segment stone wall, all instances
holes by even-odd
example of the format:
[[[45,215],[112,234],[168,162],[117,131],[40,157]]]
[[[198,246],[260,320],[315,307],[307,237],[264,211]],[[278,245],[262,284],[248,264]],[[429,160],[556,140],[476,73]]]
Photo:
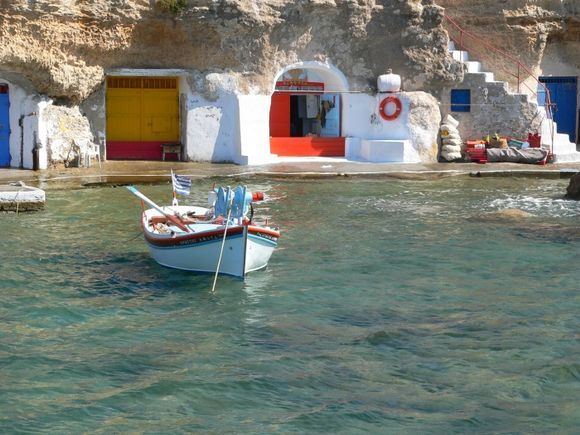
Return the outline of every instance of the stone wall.
[[[491,135],[498,133],[503,136],[508,136],[516,138],[526,138],[529,132],[533,133],[539,131],[543,116],[538,110],[538,106],[525,94],[509,94],[507,84],[503,82],[486,82],[483,74],[467,74],[463,82],[455,86],[456,89],[469,89],[471,94],[471,104],[468,112],[458,112],[452,111],[450,98],[451,88],[443,90],[441,101],[441,111],[443,116],[450,114],[459,122],[458,130],[463,140],[472,139],[480,139],[484,136]]]

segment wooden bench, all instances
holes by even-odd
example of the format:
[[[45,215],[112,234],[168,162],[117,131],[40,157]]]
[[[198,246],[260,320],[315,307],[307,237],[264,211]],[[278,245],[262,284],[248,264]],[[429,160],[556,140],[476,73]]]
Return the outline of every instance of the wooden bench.
[[[163,161],[167,160],[165,158],[166,154],[176,154],[177,158],[177,160],[181,161],[181,144],[177,143],[163,143],[162,145],[161,143],[162,151],[162,159]]]

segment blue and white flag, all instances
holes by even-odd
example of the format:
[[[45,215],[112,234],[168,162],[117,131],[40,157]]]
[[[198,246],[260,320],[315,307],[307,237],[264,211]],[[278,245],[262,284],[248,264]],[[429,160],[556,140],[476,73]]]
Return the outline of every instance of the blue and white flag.
[[[192,181],[189,177],[181,176],[172,173],[172,177],[173,189],[176,193],[183,195],[189,195],[190,193]]]

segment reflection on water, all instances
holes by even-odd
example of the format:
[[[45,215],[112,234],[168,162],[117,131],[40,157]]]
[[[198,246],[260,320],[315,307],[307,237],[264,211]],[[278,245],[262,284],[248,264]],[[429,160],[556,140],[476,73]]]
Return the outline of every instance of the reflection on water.
[[[148,255],[139,229],[140,204],[123,189],[109,188],[49,192],[45,213],[2,216],[0,334],[0,424],[4,432],[290,432],[529,432],[574,432],[580,423],[578,406],[580,371],[577,337],[580,307],[578,259],[580,203],[563,199],[566,180],[486,179],[451,179],[435,181],[342,180],[258,181],[250,188],[267,192],[269,200],[256,205],[256,213],[282,229],[280,244],[266,270],[250,274],[245,281],[220,276],[215,294],[211,292],[213,277],[161,268]],[[159,203],[170,202],[169,186],[143,186],[142,191]],[[208,186],[200,182],[194,200],[205,203]]]

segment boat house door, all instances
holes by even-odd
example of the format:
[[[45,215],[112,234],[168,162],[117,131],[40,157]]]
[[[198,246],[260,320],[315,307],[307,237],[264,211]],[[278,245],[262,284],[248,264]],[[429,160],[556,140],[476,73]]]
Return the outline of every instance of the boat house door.
[[[179,143],[179,110],[178,81],[177,77],[107,77],[106,103],[107,119],[107,159],[162,160],[162,143]]]
[[[576,142],[578,129],[576,124],[578,115],[577,100],[578,93],[577,84],[577,77],[549,77],[540,77],[540,82],[544,83],[550,92],[551,102],[554,104],[553,109],[553,117],[557,125],[559,133],[564,133],[568,134],[572,142]],[[540,99],[543,97],[539,94]]]
[[[9,167],[11,159],[9,145],[10,132],[9,113],[9,101],[8,84],[0,84],[0,167]]]
[[[284,80],[276,82],[276,89],[271,98],[270,121],[270,151],[279,156],[310,156],[341,157],[345,156],[345,138],[340,136],[340,95],[333,93],[324,93],[325,84],[321,82],[311,82],[303,80]]]

